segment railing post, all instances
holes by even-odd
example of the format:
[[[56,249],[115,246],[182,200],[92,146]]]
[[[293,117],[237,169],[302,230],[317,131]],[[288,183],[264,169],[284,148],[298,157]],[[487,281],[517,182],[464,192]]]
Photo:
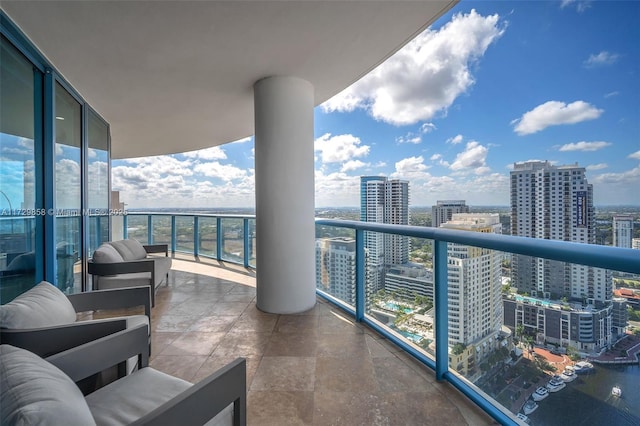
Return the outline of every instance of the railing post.
[[[153,244],[153,217],[150,213],[148,216],[148,221],[147,226],[148,230],[147,234],[147,244]]]
[[[217,216],[216,221],[216,258],[219,262],[221,260],[222,244],[222,218]]]
[[[176,216],[172,214],[171,219],[171,246],[170,244],[172,256],[173,255],[175,255],[177,243],[176,245],[177,238],[176,225]]]
[[[365,261],[364,238],[364,231],[357,228],[356,233],[356,307],[356,321],[360,322],[364,319],[365,311]]]
[[[199,227],[199,218],[198,216],[194,216],[194,247],[193,251],[194,253],[194,257],[198,257],[199,255],[200,238]]]
[[[126,214],[124,215],[123,216],[123,238],[126,239],[128,238],[128,215]]]
[[[436,380],[443,380],[445,374],[448,370],[448,288],[447,241],[434,240],[434,245],[433,256],[435,296],[435,338],[436,346],[435,350]]]
[[[244,219],[243,217],[243,245],[244,251],[243,255],[244,259],[244,268],[249,267],[249,259],[250,255],[249,246],[249,219],[245,217]]]

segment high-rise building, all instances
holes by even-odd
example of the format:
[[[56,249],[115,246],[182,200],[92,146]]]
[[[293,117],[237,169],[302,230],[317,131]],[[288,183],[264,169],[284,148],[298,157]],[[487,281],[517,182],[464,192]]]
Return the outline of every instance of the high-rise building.
[[[409,221],[409,185],[407,181],[379,176],[362,176],[361,181],[361,221],[391,224],[407,225]],[[408,262],[409,256],[409,237],[370,232],[364,232],[365,246],[369,252],[370,283],[373,291],[383,289],[385,265],[402,264]]]
[[[464,345],[474,344],[477,349],[477,356],[480,360],[498,345],[497,337],[503,323],[503,309],[501,293],[501,265],[503,256],[501,252],[487,249],[459,244],[448,243],[448,298],[449,324],[448,329],[450,346],[460,343]],[[488,214],[454,213],[451,220],[441,225],[442,228],[488,233],[502,233],[502,226],[497,213]]]
[[[515,163],[511,175],[511,234],[517,236],[595,244],[595,218],[593,204],[593,189],[586,179],[585,169],[577,164],[573,165],[555,166],[546,161],[531,161],[523,163]],[[610,272],[600,269],[514,254],[512,265],[512,285],[529,294],[547,298],[558,298],[587,299],[599,302],[606,302],[612,300],[612,282]]]
[[[612,342],[612,313],[613,285],[611,271],[602,269],[514,254],[512,258],[512,285],[534,297],[504,300],[505,324],[514,327],[521,324],[540,341],[544,340],[562,345],[569,345],[585,351],[598,351]],[[515,236],[595,244],[595,218],[593,204],[593,186],[588,183],[584,168],[577,164],[556,166],[546,161],[515,163],[511,175],[511,234]],[[572,305],[553,305],[535,298],[558,300],[566,297]]]
[[[465,205],[465,200],[438,200],[436,205],[432,207],[432,226],[437,227],[446,222],[451,220],[454,213],[469,213],[469,206]]]
[[[640,238],[633,238],[631,248],[634,249],[640,250]]]
[[[316,286],[327,293],[351,305],[355,305],[355,288],[356,258],[355,239],[343,237],[335,237],[333,238],[325,238],[316,240]]]
[[[617,247],[628,248],[632,248],[633,226],[633,217],[629,215],[613,215],[613,245]]]

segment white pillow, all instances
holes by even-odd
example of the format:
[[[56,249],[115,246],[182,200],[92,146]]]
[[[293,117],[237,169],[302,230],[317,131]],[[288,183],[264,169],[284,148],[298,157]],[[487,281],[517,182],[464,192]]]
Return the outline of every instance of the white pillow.
[[[28,351],[8,345],[0,345],[0,425],[50,425],[87,426],[96,424],[83,395],[77,386],[66,374],[56,367],[38,356]]]
[[[37,285],[5,305],[0,306],[0,328],[17,329],[29,329],[74,323],[76,320],[76,313],[72,305],[64,293],[57,288],[46,281],[43,281]]]

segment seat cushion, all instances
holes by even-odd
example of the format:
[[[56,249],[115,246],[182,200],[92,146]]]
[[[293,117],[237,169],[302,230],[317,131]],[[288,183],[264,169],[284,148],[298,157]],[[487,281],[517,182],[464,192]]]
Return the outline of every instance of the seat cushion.
[[[184,391],[190,387],[191,383],[150,368],[143,368],[88,395],[86,400],[90,410],[97,424],[114,426],[119,425],[127,425],[150,412]]]
[[[28,351],[8,345],[0,345],[0,425],[95,425],[94,419],[80,390],[76,385],[66,374],[56,367],[38,356]]]
[[[167,278],[167,275],[172,265],[172,259],[169,257],[164,257],[159,256],[155,257],[152,257],[154,261],[154,266],[155,284],[156,288],[163,281]]]
[[[95,263],[117,263],[125,261],[118,251],[111,245],[107,243],[103,244],[95,250],[92,258]]]
[[[113,241],[109,243],[112,246],[117,250],[125,261],[140,260],[147,258],[147,254],[141,243],[136,240],[132,239],[124,239],[126,240]]]
[[[151,283],[151,272],[138,272],[140,273],[121,274],[109,276],[95,276],[94,278],[97,282],[97,287],[101,290],[127,287],[144,286],[149,286]]]
[[[4,305],[0,306],[0,328],[19,329],[27,329],[44,327],[74,323],[76,320],[76,313],[72,305],[64,293],[57,288],[46,281],[42,282],[20,295],[10,302]]]

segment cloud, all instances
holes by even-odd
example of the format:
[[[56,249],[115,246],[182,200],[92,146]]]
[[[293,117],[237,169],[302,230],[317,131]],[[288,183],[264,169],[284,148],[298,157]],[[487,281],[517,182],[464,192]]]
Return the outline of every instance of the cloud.
[[[635,159],[640,160],[640,150],[628,155],[627,158]]]
[[[514,131],[520,135],[525,135],[535,133],[544,129],[550,126],[566,124],[573,124],[598,118],[604,111],[596,108],[588,103],[583,101],[578,101],[568,104],[557,101],[548,101],[527,112],[521,117],[512,121],[511,124],[515,126]]]
[[[589,142],[581,141],[582,142],[571,143],[563,145],[558,149],[563,152],[570,151],[596,151],[606,147],[612,145],[612,144],[608,142],[600,141]]]
[[[431,119],[439,113],[445,114],[456,98],[467,91],[475,82],[470,69],[484,54],[488,47],[504,33],[506,24],[501,25],[499,15],[482,16],[472,9],[468,14],[457,13],[450,21],[438,30],[427,29],[377,68],[345,90],[320,106],[325,112],[342,111],[352,111],[357,108],[367,110],[375,119],[396,125],[407,125]]]
[[[421,156],[414,156],[403,159],[395,163],[395,172],[390,174],[390,178],[395,179],[404,179],[412,181],[417,181],[426,179],[432,177],[427,171],[430,167],[424,164],[424,158]]]
[[[210,162],[198,164],[194,167],[194,171],[204,176],[212,178],[217,178],[227,182],[243,178],[247,175],[247,171],[239,168],[232,165],[224,164],[214,161],[215,162]]]
[[[604,98],[610,98],[608,97],[618,96],[620,94],[619,91],[612,91],[614,92],[610,92],[604,95]]]
[[[341,172],[344,172],[356,170],[363,167],[370,165],[369,163],[365,163],[359,160],[350,160],[343,164],[341,168]]]
[[[461,143],[463,140],[463,136],[460,134],[457,135],[457,136],[450,138],[446,140],[446,143],[457,144]]]
[[[610,65],[616,62],[620,56],[619,54],[611,53],[606,51],[602,51],[597,54],[591,54],[588,59],[584,61],[584,67],[591,68],[599,66]]]
[[[582,0],[584,1],[576,0],[562,0],[561,3],[561,8],[564,8],[570,6],[575,6],[577,11],[580,13],[582,13],[589,9],[591,6],[591,0]]]
[[[204,160],[219,160],[228,158],[225,152],[219,145],[214,147],[208,148],[195,151],[186,152],[181,154],[188,158],[192,158]]]
[[[423,133],[429,133],[437,129],[437,127],[432,123],[423,123],[420,128],[420,131]]]
[[[455,161],[450,166],[451,170],[458,171],[467,171],[471,170],[478,174],[483,174],[489,172],[489,169],[486,165],[486,157],[489,149],[475,141],[471,141],[466,144],[465,150],[457,155]]]
[[[594,183],[601,184],[610,184],[619,185],[630,184],[637,189],[637,183],[640,179],[640,166],[632,169],[624,172],[618,173],[606,173],[596,176],[593,180]],[[637,191],[635,195],[637,196]]]
[[[420,135],[417,135],[411,132],[410,131],[407,135],[403,136],[396,137],[395,141],[399,144],[403,144],[407,143],[414,144],[419,144],[423,141]]]
[[[340,163],[345,162],[354,158],[367,156],[370,150],[370,146],[362,145],[360,139],[350,134],[332,136],[328,132],[315,140],[315,151],[321,152],[322,163]]]
[[[586,170],[592,171],[601,170],[607,168],[608,168],[608,164],[604,163],[598,163],[600,164],[595,164],[586,166]]]

